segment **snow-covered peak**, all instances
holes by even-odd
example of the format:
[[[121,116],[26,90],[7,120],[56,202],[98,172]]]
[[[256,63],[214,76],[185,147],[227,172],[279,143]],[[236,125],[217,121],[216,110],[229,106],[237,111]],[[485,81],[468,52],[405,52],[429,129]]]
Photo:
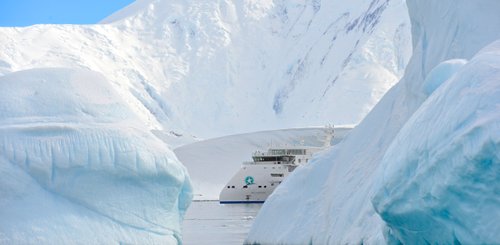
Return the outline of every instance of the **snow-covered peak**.
[[[103,24],[115,22],[136,16],[146,11],[147,11],[148,7],[150,8],[154,8],[153,6],[149,7],[151,5],[159,1],[155,0],[135,0],[134,2],[123,8],[110,15],[99,22]]]
[[[106,19],[100,25],[74,26],[39,25],[25,28],[0,28],[0,72],[5,73],[26,69],[48,67],[74,67],[90,69],[102,73],[114,86],[132,110],[151,128],[171,130],[205,137],[269,129],[328,124],[354,124],[360,121],[379,99],[401,76],[410,52],[409,24],[404,1],[359,0],[355,1],[294,1],[288,0],[262,1],[185,1],[148,0],[136,2]]]

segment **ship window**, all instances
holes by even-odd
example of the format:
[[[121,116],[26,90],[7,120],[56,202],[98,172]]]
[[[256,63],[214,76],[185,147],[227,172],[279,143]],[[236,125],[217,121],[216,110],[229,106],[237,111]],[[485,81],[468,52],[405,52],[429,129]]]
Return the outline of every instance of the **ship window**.
[[[301,163],[301,159],[298,159],[298,162]]]
[[[274,183],[271,183],[271,186],[274,186]]]
[[[246,185],[244,186],[242,187],[244,188],[248,188],[248,186]]]
[[[232,186],[232,188],[235,188],[235,186]]]
[[[227,188],[232,188],[229,186],[227,186]]]
[[[264,188],[267,188],[267,186],[264,186]]]
[[[262,188],[262,186],[258,186],[258,188]]]
[[[284,161],[290,161],[290,157],[271,156],[266,156],[256,157],[254,156],[253,158],[254,162],[267,162]]]
[[[285,154],[285,150],[283,149],[274,149],[270,150],[270,153],[274,155],[283,155]]]
[[[288,151],[287,149],[287,154],[292,155],[305,155],[305,150],[303,149],[289,149]]]
[[[284,175],[285,174],[279,173],[271,173],[271,177],[283,177]]]

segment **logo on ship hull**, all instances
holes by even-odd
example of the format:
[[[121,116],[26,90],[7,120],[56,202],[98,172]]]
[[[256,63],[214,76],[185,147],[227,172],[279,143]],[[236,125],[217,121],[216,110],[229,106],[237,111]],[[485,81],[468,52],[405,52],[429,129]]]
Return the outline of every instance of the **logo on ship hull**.
[[[254,184],[254,178],[251,176],[247,176],[245,179],[245,181],[246,185],[250,185]]]

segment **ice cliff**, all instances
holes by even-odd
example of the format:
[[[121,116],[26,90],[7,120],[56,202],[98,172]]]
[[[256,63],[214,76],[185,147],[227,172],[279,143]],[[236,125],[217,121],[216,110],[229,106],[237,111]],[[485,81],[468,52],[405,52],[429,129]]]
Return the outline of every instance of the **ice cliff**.
[[[175,244],[181,239],[180,223],[192,197],[191,185],[185,168],[177,159],[167,145],[154,136],[128,107],[103,76],[88,70],[62,68],[36,69],[16,72],[0,77],[0,176],[0,244],[68,244],[77,243],[88,244],[111,243],[155,243],[164,242]]]
[[[315,160],[309,165],[296,170],[273,194],[264,205],[251,229],[247,242],[269,244],[377,244],[381,243],[410,244],[494,243],[500,240],[497,221],[500,213],[499,170],[500,114],[499,55],[500,21],[500,2],[492,0],[468,1],[433,1],[407,0],[412,25],[413,55],[400,82],[390,90],[346,140]]]

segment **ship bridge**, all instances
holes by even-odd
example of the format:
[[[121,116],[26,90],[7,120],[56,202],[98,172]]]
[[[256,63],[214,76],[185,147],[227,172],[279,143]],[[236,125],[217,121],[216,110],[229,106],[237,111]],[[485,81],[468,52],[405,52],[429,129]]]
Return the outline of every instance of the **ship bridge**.
[[[253,161],[258,164],[259,163],[264,163],[268,164],[271,162],[275,164],[290,164],[294,163],[295,158],[296,157],[291,155],[287,156],[276,155],[274,156],[267,155],[264,155],[260,156],[253,156]]]

